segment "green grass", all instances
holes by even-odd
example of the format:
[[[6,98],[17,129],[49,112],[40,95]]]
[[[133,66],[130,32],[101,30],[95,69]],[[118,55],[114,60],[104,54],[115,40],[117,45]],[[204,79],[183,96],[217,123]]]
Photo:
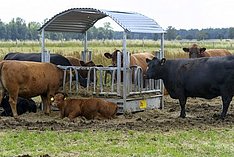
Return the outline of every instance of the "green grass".
[[[234,129],[212,130],[203,131],[199,130],[180,131],[172,132],[143,132],[130,130],[126,131],[115,131],[111,130],[105,131],[92,131],[72,132],[58,131],[60,132],[52,131],[46,131],[42,132],[22,130],[20,131],[0,131],[0,148],[1,156],[27,155],[38,156],[47,154],[51,156],[68,156],[68,154],[75,156],[92,156],[97,157],[106,156],[110,157],[115,156],[160,156],[187,157],[195,156],[199,157],[209,157],[234,156]]]

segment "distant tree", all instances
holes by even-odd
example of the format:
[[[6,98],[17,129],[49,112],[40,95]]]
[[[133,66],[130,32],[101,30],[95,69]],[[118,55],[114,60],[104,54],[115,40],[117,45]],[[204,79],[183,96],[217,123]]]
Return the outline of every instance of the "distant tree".
[[[97,39],[101,39],[101,40],[105,39],[105,29],[102,27],[100,27],[98,28]]]
[[[208,33],[204,31],[199,31],[197,34],[197,39],[198,41],[208,39]]]
[[[187,35],[186,35],[185,39],[192,40],[193,38],[194,37],[190,34],[189,34]]]
[[[26,23],[22,18],[17,17],[16,20],[16,26],[18,35],[17,38],[18,39],[26,40],[27,39],[28,31]]]
[[[182,40],[180,35],[177,35],[176,38],[176,40]]]
[[[111,26],[110,22],[105,22],[104,25],[104,30],[105,38],[110,39],[114,38],[113,37],[113,28]]]
[[[50,38],[48,39],[55,40],[63,40],[64,38],[63,39],[63,34],[59,32],[49,32],[49,36]]]
[[[89,29],[87,35],[89,40],[90,39],[97,39],[98,29],[94,26]]]
[[[158,40],[159,39],[159,35],[157,34],[153,34],[153,40]]]
[[[170,25],[167,29],[166,39],[170,40],[174,40],[176,37],[177,33],[175,28],[171,26]]]
[[[30,40],[34,40],[39,39],[38,32],[37,30],[41,27],[40,23],[36,22],[31,22],[29,23],[28,24],[28,39]]]
[[[5,24],[1,21],[1,18],[0,20],[0,39],[6,39],[7,37],[7,32]]]
[[[18,17],[15,19],[13,18],[9,23],[8,25],[7,23],[7,32],[8,38],[14,40],[18,39],[19,40],[23,40],[27,39],[27,28],[26,24],[24,20]]]
[[[231,39],[234,39],[234,27],[230,27],[229,29],[229,33],[228,37]]]
[[[217,39],[218,39],[222,40],[224,37],[224,35],[222,34],[217,34]]]

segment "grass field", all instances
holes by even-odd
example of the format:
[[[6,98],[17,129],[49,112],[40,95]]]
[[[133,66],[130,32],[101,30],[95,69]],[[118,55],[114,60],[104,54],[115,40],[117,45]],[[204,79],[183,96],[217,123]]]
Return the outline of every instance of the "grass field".
[[[120,157],[130,156],[137,157],[148,156],[185,157],[228,157],[234,156],[234,127],[221,127],[219,128],[206,130],[198,128],[187,130],[179,129],[165,132],[157,130],[153,131],[140,131],[128,129],[116,130],[111,128],[103,130],[99,129],[95,130],[87,129],[80,131],[60,131],[46,130],[4,129],[0,129],[0,157],[27,155],[36,157],[39,156],[92,156],[97,157],[101,156]],[[188,54],[184,53],[182,47],[189,47],[192,43],[196,42],[202,47],[209,49],[216,48],[224,48],[229,50],[234,54],[234,41],[230,40],[225,40],[221,41],[203,41],[199,42],[193,41],[165,41],[165,58],[188,58]],[[121,49],[122,41],[114,41],[109,40],[105,41],[90,41],[88,45],[93,53],[93,61],[98,64],[109,65],[111,62],[103,57],[103,52],[111,52],[116,48]],[[80,57],[80,53],[83,49],[82,45],[82,41],[46,41],[46,48],[52,53],[58,53],[63,55]],[[0,44],[0,58],[2,58],[9,52],[40,52],[40,43],[37,41],[2,41]],[[160,41],[150,41],[134,40],[127,43],[128,50],[132,53],[141,52],[149,52],[153,53],[158,50]]]
[[[40,132],[36,131],[29,131],[25,130],[19,131],[9,130],[0,132],[0,149],[1,153],[0,156],[12,156],[16,155],[45,156],[46,154],[52,156],[75,156],[73,157],[82,156],[82,157],[89,156],[100,157],[104,156],[112,157],[116,156],[121,157],[134,156],[138,157],[147,156],[153,157],[158,156],[185,157],[208,157],[206,156],[215,157],[230,157],[234,155],[234,129],[214,130],[201,131],[197,129],[192,129],[194,130],[169,132],[146,132],[129,130],[123,131],[114,131],[110,130],[104,131],[98,131],[86,130],[81,132],[47,131]]]
[[[191,46],[192,43],[198,43],[201,47],[205,47],[208,49],[227,49],[234,54],[234,40],[216,40],[214,41],[165,41],[165,57],[170,59],[179,58],[188,58],[188,53],[183,52],[182,48]],[[111,63],[102,55],[106,52],[112,52],[116,49],[122,49],[122,40],[109,40],[101,41],[93,40],[88,42],[88,49],[93,52],[93,61],[98,64],[102,64],[106,66]],[[52,53],[56,53],[61,54],[65,56],[73,56],[80,57],[81,53],[83,49],[83,42],[74,40],[75,41],[46,41],[46,49]],[[39,41],[2,41],[0,44],[0,58],[3,58],[7,53],[12,52],[41,52],[41,46]],[[154,53],[155,51],[159,51],[160,47],[160,41],[146,40],[128,40],[127,43],[127,50],[132,53],[145,52],[149,52]]]

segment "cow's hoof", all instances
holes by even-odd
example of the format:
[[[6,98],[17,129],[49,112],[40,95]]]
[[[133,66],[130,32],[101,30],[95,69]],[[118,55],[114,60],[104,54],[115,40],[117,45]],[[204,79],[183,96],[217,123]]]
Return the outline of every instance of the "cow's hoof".
[[[221,114],[220,118],[221,120],[225,120],[225,116],[222,116]]]
[[[182,118],[186,118],[186,115],[181,115],[178,117]]]
[[[226,116],[226,114],[221,113],[219,117],[221,120],[224,120]]]
[[[16,116],[14,116],[14,118],[16,121],[20,121],[20,119],[18,115]]]
[[[51,114],[46,112],[45,111],[45,115],[49,116]]]

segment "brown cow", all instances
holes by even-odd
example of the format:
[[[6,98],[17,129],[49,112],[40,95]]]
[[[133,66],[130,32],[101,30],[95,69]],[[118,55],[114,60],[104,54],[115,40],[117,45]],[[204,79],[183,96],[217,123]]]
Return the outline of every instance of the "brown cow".
[[[211,57],[222,56],[231,55],[231,54],[228,50],[222,49],[216,49],[206,50],[206,48],[200,48],[197,44],[193,44],[190,48],[183,48],[184,51],[189,53],[189,58],[196,58],[207,57]]]
[[[130,66],[136,66],[136,65],[141,67],[143,71],[143,75],[144,73],[145,75],[147,66],[146,59],[146,58],[150,58],[151,59],[155,56],[149,53],[137,53],[135,54],[130,55]],[[123,59],[123,55],[121,51],[119,50],[115,50],[112,54],[108,53],[105,53],[104,56],[109,59],[112,59],[112,64],[113,66],[117,66],[117,53],[120,52],[121,54],[121,62]],[[122,65],[123,61],[121,64],[122,67],[123,63]]]
[[[61,118],[67,117],[71,120],[79,116],[83,116],[88,119],[109,119],[114,118],[117,112],[118,107],[116,103],[106,101],[103,99],[98,98],[80,99],[70,99],[72,98],[66,99],[64,94],[60,93],[57,93],[54,97],[54,99],[52,103],[52,105],[58,107],[60,111],[60,114]]]
[[[54,64],[50,63],[33,62],[27,61],[5,60],[0,62],[0,103],[5,93],[9,93],[9,101],[12,111],[14,117],[16,118],[18,115],[16,109],[16,105],[18,96],[25,98],[29,98],[34,97],[40,95],[43,103],[45,106],[45,113],[48,114],[50,113],[50,99],[57,91],[58,93],[59,88],[62,84],[63,76],[63,70],[59,69]]]

